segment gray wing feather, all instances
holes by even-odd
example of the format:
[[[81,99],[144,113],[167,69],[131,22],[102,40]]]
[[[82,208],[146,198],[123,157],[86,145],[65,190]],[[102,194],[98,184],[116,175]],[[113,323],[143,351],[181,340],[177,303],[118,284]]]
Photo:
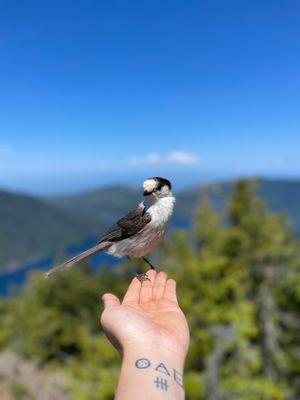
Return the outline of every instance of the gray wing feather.
[[[98,252],[107,250],[111,246],[112,242],[121,240],[130,237],[134,235],[143,229],[151,220],[151,215],[147,213],[145,207],[142,203],[132,211],[122,218],[115,224],[111,226],[101,240],[97,245],[70,259],[46,272],[45,275],[46,277],[51,275],[62,269],[72,267],[76,263]]]
[[[124,217],[117,221],[117,223],[111,226],[106,233],[102,238],[99,243],[107,241],[113,242],[128,238],[134,235],[144,228],[151,220],[151,215],[147,213],[145,207],[142,202],[140,205],[130,212]]]
[[[47,277],[57,272],[62,269],[71,267],[76,263],[87,258],[88,257],[99,252],[107,250],[111,245],[110,243],[106,243],[102,242],[100,245],[100,243],[93,247],[75,256],[61,264],[51,269],[45,273],[46,278]]]

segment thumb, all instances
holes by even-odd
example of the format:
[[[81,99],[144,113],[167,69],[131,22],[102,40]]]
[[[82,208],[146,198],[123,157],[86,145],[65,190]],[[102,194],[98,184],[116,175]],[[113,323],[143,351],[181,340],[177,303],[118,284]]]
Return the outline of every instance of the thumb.
[[[102,300],[104,304],[104,308],[107,309],[112,308],[112,307],[120,305],[120,301],[118,297],[113,294],[109,293],[105,293],[102,297]]]

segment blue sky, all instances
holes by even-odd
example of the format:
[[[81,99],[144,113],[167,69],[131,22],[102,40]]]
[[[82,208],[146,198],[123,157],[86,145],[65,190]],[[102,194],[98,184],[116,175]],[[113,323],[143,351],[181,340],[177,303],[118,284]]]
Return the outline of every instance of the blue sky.
[[[137,182],[145,176],[162,175],[175,179],[179,185],[243,175],[256,175],[300,177],[300,3],[296,1],[259,0],[213,1],[71,1],[11,1],[0,4],[0,187],[39,193],[74,191],[110,182]]]

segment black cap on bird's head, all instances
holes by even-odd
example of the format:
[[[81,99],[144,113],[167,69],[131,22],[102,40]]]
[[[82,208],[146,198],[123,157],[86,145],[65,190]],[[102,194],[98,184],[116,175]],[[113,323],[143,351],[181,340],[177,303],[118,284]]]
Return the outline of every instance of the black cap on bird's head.
[[[152,177],[144,181],[143,186],[144,192],[144,196],[146,196],[157,193],[156,194],[160,196],[158,197],[163,197],[167,196],[171,193],[171,189],[172,187],[170,181],[164,178],[158,177]]]

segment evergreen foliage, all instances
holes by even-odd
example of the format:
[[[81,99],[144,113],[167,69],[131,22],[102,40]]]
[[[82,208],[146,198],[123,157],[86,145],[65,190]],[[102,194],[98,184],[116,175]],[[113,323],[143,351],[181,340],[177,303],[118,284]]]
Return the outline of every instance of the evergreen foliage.
[[[299,244],[294,236],[288,223],[282,216],[268,211],[265,204],[255,195],[257,182],[238,181],[226,210],[223,214],[216,214],[207,197],[202,200],[196,212],[193,230],[189,232],[176,230],[164,244],[159,254],[159,266],[178,281],[178,297],[182,308],[187,316],[191,332],[191,345],[187,361],[185,379],[187,400],[296,400],[300,398],[300,335],[300,259]],[[123,296],[131,276],[129,264],[113,270],[102,270],[100,274],[95,274],[86,265],[63,272],[52,279],[45,279],[36,273],[32,275],[23,291],[19,295],[0,303],[0,346],[12,348],[18,353],[65,372],[69,377],[68,389],[75,400],[112,399],[119,369],[119,356],[99,330],[100,295],[107,291]]]

